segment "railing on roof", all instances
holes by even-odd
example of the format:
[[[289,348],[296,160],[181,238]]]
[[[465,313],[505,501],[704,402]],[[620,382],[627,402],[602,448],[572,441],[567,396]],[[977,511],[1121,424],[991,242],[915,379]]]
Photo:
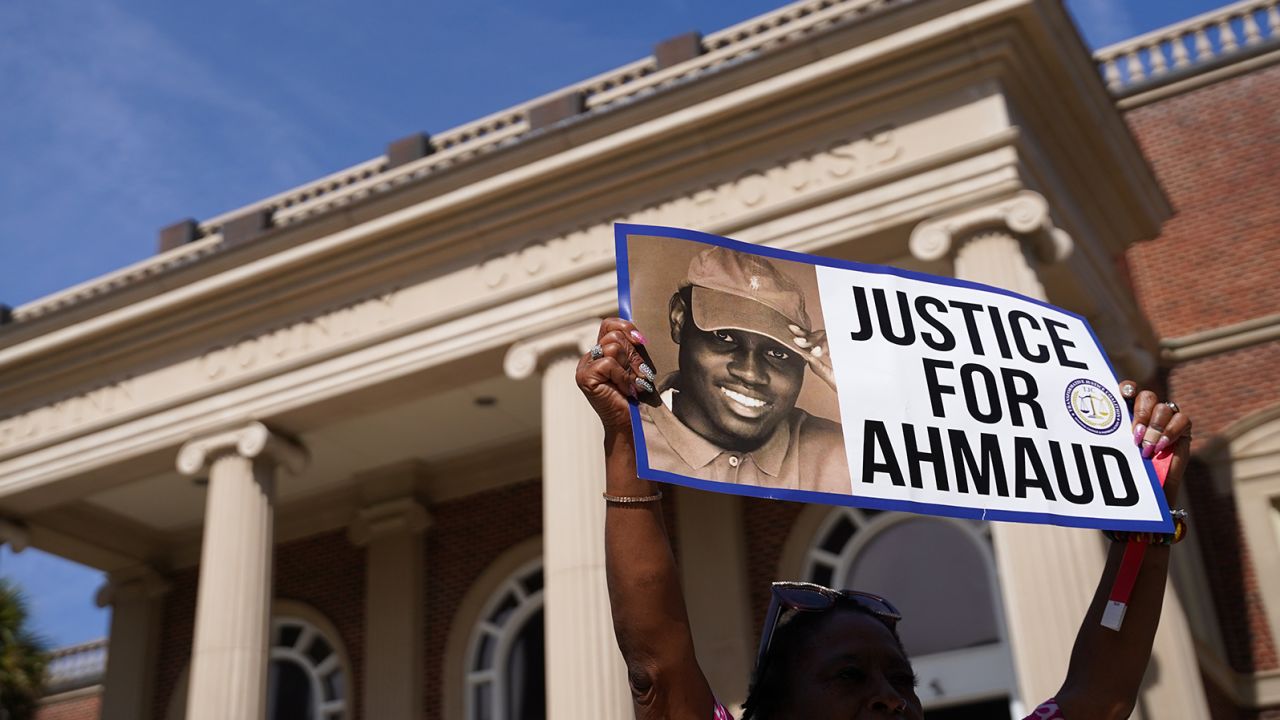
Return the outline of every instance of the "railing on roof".
[[[106,665],[108,646],[106,638],[57,649],[50,652],[47,674],[46,694],[54,694],[97,684],[102,681]]]
[[[790,43],[833,25],[891,4],[899,4],[910,0],[810,0],[798,2],[703,37],[704,54],[668,68],[660,69],[654,57],[645,58],[516,106],[432,136],[433,154],[419,160],[388,170],[386,157],[377,158],[264,200],[209,219],[199,224],[202,238],[220,233],[224,222],[251,210],[271,209],[273,225],[282,226],[420,178],[480,154],[502,147],[529,133],[529,110],[549,99],[571,93],[581,93],[587,111],[603,109],[677,83],[685,79],[779,45]]]
[[[1110,90],[1117,95],[1127,95],[1168,78],[1176,73],[1202,68],[1213,63],[1224,62],[1280,39],[1280,0],[1244,0],[1102,49],[1095,53],[1095,59]]]

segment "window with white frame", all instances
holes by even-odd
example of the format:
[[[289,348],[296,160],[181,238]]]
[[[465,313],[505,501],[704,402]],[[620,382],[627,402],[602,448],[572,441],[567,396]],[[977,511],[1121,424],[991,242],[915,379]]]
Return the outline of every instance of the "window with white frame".
[[[329,636],[314,624],[301,618],[282,616],[273,619],[271,641],[267,712],[268,720],[344,720],[348,717],[349,679],[345,673],[338,638]]]
[[[538,559],[524,565],[499,586],[487,602],[468,645],[466,683],[467,720],[545,720],[545,696],[543,588],[542,562]]]
[[[806,558],[805,575],[809,581],[832,587],[862,590],[887,597],[904,615],[898,631],[921,681],[919,694],[931,717],[1004,716],[1010,716],[1015,679],[1005,634],[997,579],[987,526],[978,522],[849,508],[834,508],[817,530]]]

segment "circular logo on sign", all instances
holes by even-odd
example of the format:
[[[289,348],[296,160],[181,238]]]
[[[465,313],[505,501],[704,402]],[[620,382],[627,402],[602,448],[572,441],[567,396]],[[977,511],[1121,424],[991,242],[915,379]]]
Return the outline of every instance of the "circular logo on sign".
[[[1110,434],[1119,428],[1121,421],[1121,414],[1119,405],[1112,393],[1100,384],[1088,379],[1076,379],[1068,384],[1064,398],[1069,413],[1076,422],[1089,432],[1101,435]]]

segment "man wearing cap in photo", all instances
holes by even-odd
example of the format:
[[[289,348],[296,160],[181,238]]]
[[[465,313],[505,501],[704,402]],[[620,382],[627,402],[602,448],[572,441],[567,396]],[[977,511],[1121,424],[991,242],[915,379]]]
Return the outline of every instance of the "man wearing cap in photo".
[[[659,383],[662,404],[641,409],[650,467],[701,479],[788,489],[850,494],[851,484],[840,425],[795,408],[807,367],[834,388],[834,380],[825,348],[825,332],[814,331],[801,288],[766,259],[716,246],[698,254],[690,264],[687,278],[670,300],[669,315],[672,338],[678,345],[679,369]]]

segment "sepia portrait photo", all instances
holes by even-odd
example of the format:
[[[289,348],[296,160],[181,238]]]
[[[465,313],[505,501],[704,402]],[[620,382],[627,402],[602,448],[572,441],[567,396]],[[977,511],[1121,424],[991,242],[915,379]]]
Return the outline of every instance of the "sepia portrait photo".
[[[656,369],[658,402],[639,406],[640,430],[650,469],[701,480],[777,489],[851,494],[851,485],[814,267],[679,238],[633,235],[626,238],[632,320],[648,338],[646,346]]]

